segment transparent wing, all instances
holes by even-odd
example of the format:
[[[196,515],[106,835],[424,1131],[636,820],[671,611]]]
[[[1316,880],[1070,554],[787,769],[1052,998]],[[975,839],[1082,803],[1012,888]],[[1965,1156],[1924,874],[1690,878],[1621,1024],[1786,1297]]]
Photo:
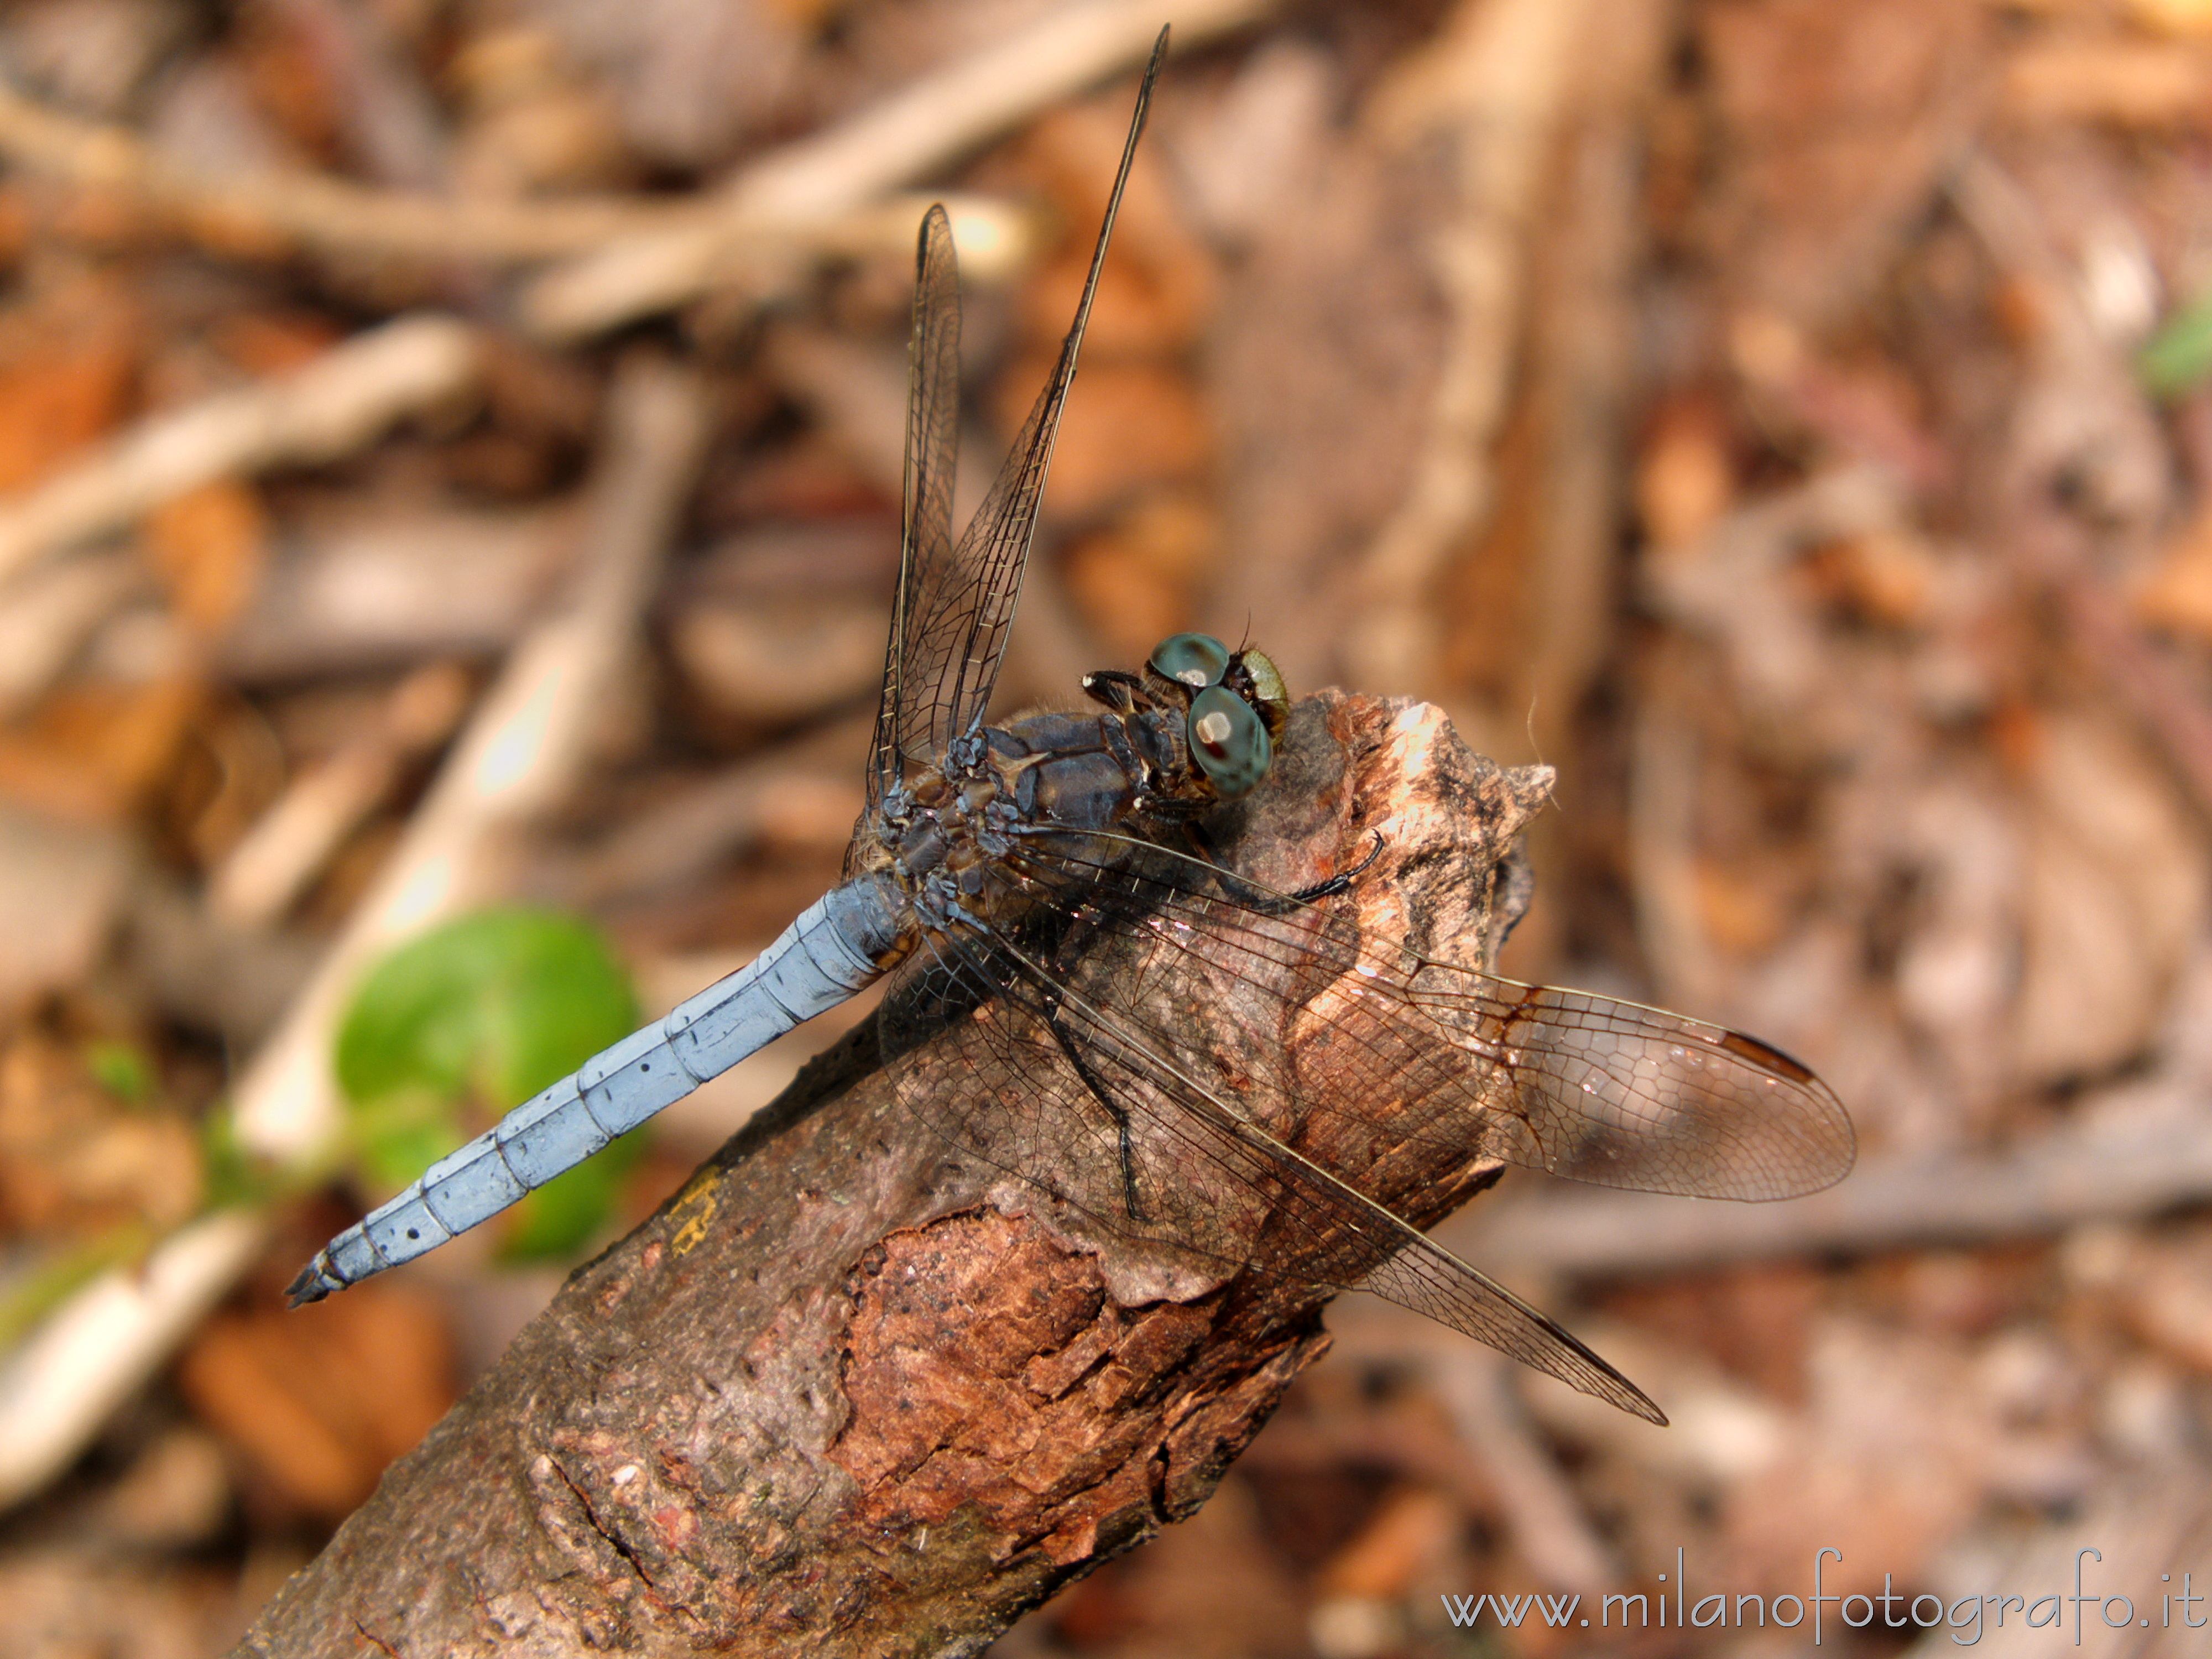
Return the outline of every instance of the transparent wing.
[[[910,349],[910,386],[904,451],[901,566],[889,637],[881,699],[865,782],[870,817],[902,775],[901,726],[904,710],[928,703],[931,685],[911,689],[910,678],[933,654],[929,639],[916,629],[915,608],[939,605],[955,580],[951,521],[959,420],[960,326],[957,258],[945,210],[939,204],[926,212],[919,235]]]
[[[1129,133],[1076,313],[1056,364],[984,501],[957,544],[947,549],[957,376],[957,300],[949,231],[936,209],[923,225],[914,337],[914,381],[909,404],[904,549],[869,784],[871,806],[912,766],[928,763],[980,721],[998,675],[1035,529],[1041,495],[1101,270],[1168,38],[1164,29],[1140,84]]]
[[[1305,1114],[1400,1116],[1406,1133],[1583,1182],[1688,1196],[1764,1201],[1805,1194],[1840,1181],[1856,1158],[1855,1133],[1842,1103],[1809,1069],[1772,1046],[1726,1028],[1583,992],[1520,984],[1423,955],[1397,939],[1366,936],[1331,902],[1304,903],[1229,878],[1211,893],[1190,886],[1207,867],[1158,849],[1133,861],[1068,841],[1030,857],[1037,885],[1086,905],[1097,933],[1124,935],[1161,975],[1204,975],[1215,994],[1275,1014],[1290,1069],[1280,1085]]]

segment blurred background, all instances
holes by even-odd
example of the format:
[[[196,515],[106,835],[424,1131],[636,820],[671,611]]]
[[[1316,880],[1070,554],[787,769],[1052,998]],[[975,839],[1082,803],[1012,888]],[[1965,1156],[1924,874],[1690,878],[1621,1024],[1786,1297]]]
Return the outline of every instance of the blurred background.
[[[1022,0],[41,0],[0,12],[0,1651],[152,1659],[217,1653],[591,1249],[649,1212],[832,1029],[702,1090],[566,1209],[293,1316],[281,1287],[317,1243],[511,1098],[744,960],[835,878],[854,817],[894,571],[912,238],[923,204],[949,201],[968,274],[965,513],[1040,386],[1066,324],[1152,33],[1176,28],[1063,431],[999,708],[1012,713],[1188,626],[1263,642],[1291,681],[1432,699],[1476,749],[1559,769],[1507,972],[1659,1003],[1759,1033],[1817,1067],[1860,1125],[1860,1170],[1820,1199],[1759,1209],[1577,1191],[1516,1175],[1443,1231],[1615,1360],[1675,1418],[1656,1431],[1365,1297],[1332,1309],[1338,1340],[1199,1516],[1070,1589],[1002,1639],[1002,1655],[1797,1654],[1804,1627],[1551,1628],[1528,1595],[1813,1595],[1892,1591],[1940,1607],[1827,1608],[1820,1650],[1870,1655],[1962,1644],[1978,1595],[2022,1598],[1972,1633],[2008,1654],[2073,1646],[2076,1605],[2030,1632],[2026,1604],[2086,1583],[2150,1622],[2089,1605],[2088,1652],[2191,1653],[2212,1538],[2212,26],[2207,0],[1492,0],[1358,5]],[[361,989],[408,945],[415,1001]]]

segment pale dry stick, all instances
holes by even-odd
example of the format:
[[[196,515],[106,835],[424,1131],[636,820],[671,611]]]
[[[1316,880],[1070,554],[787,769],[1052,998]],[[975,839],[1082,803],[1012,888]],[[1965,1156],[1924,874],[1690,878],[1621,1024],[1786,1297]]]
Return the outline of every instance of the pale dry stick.
[[[1662,996],[1676,1006],[1712,1007],[1722,987],[1723,966],[1706,930],[1697,853],[1697,823],[1703,745],[1671,686],[1655,686],[1647,681],[1646,692],[1633,720],[1628,784],[1629,848],[1637,939]],[[1660,653],[1662,663],[1674,663],[1678,679],[1690,672],[1677,651]]]
[[[114,550],[100,556],[81,558],[41,570],[11,586],[0,604],[0,719],[28,707],[63,671],[103,619],[150,585],[143,563],[124,550]]]
[[[931,74],[831,130],[793,143],[743,169],[723,188],[712,218],[635,237],[538,276],[522,296],[525,325],[549,337],[571,340],[687,303],[721,283],[733,259],[764,239],[837,218],[900,185],[927,175],[1056,102],[1142,60],[1164,19],[1160,0],[1086,0],[1054,10],[1032,27]],[[1178,46],[1188,46],[1255,21],[1273,9],[1272,0],[1186,0],[1164,10]]]
[[[76,1292],[0,1365],[0,1510],[30,1498],[72,1463],[109,1417],[155,1371],[256,1258],[266,1240],[267,1223],[259,1214],[222,1210],[170,1234],[143,1264],[109,1272]]]
[[[1533,530],[1528,541],[1518,610],[1528,637],[1510,714],[1525,709],[1537,758],[1563,752],[1613,635],[1613,579],[1622,520],[1627,422],[1636,372],[1632,314],[1641,232],[1648,106],[1678,19],[1665,0],[1588,0],[1580,67],[1571,94],[1559,220],[1544,252],[1548,275],[1531,314],[1528,398],[1538,429]],[[1566,861],[1565,823],[1574,810],[1571,793],[1561,813],[1547,813],[1531,826],[1528,852],[1536,870],[1559,869]],[[1542,961],[1554,954],[1564,908],[1540,905],[1522,922],[1522,962]]]
[[[516,648],[348,929],[238,1085],[234,1098],[240,1139],[248,1151],[292,1165],[311,1159],[335,1127],[337,1110],[329,1068],[331,1047],[343,1000],[364,964],[378,950],[496,890],[498,843],[570,790],[586,757],[590,732],[629,656],[674,520],[695,477],[707,425],[704,393],[693,376],[649,359],[632,359],[617,381],[586,538],[585,558],[567,603]],[[228,1212],[195,1224],[165,1242],[142,1267],[106,1274],[40,1327],[0,1373],[0,1505],[22,1498],[62,1469],[255,1257],[267,1237],[265,1218]]]
[[[1630,319],[1640,222],[1644,117],[1674,20],[1673,6],[1650,0],[1586,0],[1586,20],[1568,111],[1574,125],[1553,275],[1533,320],[1533,396],[1542,423],[1536,526],[1529,553],[1528,650],[1520,684],[1541,749],[1564,750],[1582,697],[1598,672],[1610,634],[1607,587],[1620,521],[1624,439],[1636,355]]]
[[[1718,1263],[1826,1252],[1865,1252],[1936,1243],[1972,1244],[2051,1235],[2084,1223],[2140,1218],[2212,1198],[2212,1130],[2193,1109],[2166,1112],[2154,1127],[2056,1133],[2007,1153],[1863,1160],[1846,1182],[1787,1204],[1680,1204],[1626,1193],[1576,1190],[1496,1202],[1457,1231],[1453,1247],[1494,1268],[1591,1275],[1665,1273]]]
[[[442,402],[471,386],[480,369],[474,331],[449,316],[410,315],[356,336],[293,374],[145,418],[33,489],[0,505],[0,582],[45,554],[126,528],[151,508],[207,483],[280,465],[327,462],[358,450],[404,416]]]
[[[1526,253],[1587,8],[1585,0],[1465,0],[1427,56],[1376,115],[1386,135],[1407,146],[1441,131],[1450,140],[1457,176],[1455,212],[1434,240],[1433,270],[1449,312],[1437,383],[1404,498],[1346,575],[1352,617],[1342,646],[1346,672],[1353,683],[1424,685],[1432,672],[1439,637],[1432,581],[1488,518],[1494,492],[1491,455],[1504,421],[1520,331]]]
[[[27,99],[0,82],[0,159],[82,191],[107,192],[134,203],[226,253],[259,244],[455,264],[525,266],[724,222],[728,211],[719,196],[458,198],[369,186],[331,175],[283,168],[216,174],[167,158],[126,127],[87,122]],[[848,212],[760,225],[763,239],[803,244],[816,255],[860,254],[911,245],[914,227],[935,196],[915,195],[855,204]],[[986,279],[1018,264],[1029,244],[1022,216],[1003,204],[971,195],[940,192],[953,221],[966,268]]]
[[[1425,1371],[1468,1451],[1480,1462],[1511,1526],[1516,1548],[1543,1579],[1556,1587],[1592,1595],[1622,1580],[1621,1565],[1584,1516],[1575,1492],[1551,1454],[1538,1443],[1516,1392],[1511,1362],[1501,1355],[1463,1343],[1433,1346]]]
[[[368,187],[329,176],[295,170],[228,173],[217,176],[166,157],[125,127],[87,122],[41,105],[0,82],[0,155],[15,166],[86,190],[115,192],[175,218],[187,232],[227,244],[274,240],[321,248],[436,258],[524,263],[578,252],[623,236],[680,222],[694,205],[683,200],[658,203],[635,198],[459,199]]]
[[[340,844],[383,799],[409,762],[445,740],[466,711],[470,677],[454,663],[435,663],[411,673],[394,690],[370,727],[293,781],[226,856],[209,882],[208,908],[223,921],[244,927],[265,927],[274,922],[317,876]]]

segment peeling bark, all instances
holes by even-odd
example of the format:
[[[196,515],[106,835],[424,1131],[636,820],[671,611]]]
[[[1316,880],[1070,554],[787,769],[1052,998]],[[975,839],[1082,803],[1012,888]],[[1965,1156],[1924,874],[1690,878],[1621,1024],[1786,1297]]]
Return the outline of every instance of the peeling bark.
[[[1293,1376],[1326,1351],[1321,1288],[1273,1276],[1148,1271],[1121,1242],[1071,1224],[1036,1188],[976,1168],[897,1104],[867,1028],[816,1065],[629,1238],[574,1274],[546,1311],[266,1609],[238,1652],[287,1658],[380,1648],[398,1654],[786,1653],[915,1655],[973,1652],[1055,1589],[1195,1510],[1273,1409]],[[1337,903],[1434,955],[1486,965],[1526,898],[1516,841],[1549,789],[1546,769],[1504,770],[1468,752],[1434,708],[1328,692],[1299,703],[1276,771],[1252,799],[1213,825],[1223,861],[1285,889],[1314,885],[1381,851]],[[1377,1133],[1338,1112],[1269,1127],[1420,1226],[1494,1181],[1498,1166]],[[931,1086],[961,1087],[962,1072],[933,1045],[896,1064],[942,1069]],[[1247,1029],[1299,1036],[1279,1009],[1253,1008]]]

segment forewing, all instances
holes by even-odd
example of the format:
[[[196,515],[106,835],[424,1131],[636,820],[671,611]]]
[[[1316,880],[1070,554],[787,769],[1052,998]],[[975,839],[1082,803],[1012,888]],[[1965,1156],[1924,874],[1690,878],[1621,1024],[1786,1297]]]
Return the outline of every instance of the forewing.
[[[987,496],[950,557],[903,576],[892,653],[899,659],[899,690],[891,720],[896,752],[910,759],[933,757],[981,720],[997,678],[1034,534],[1042,493],[1101,271],[1166,43],[1164,29],[1142,80],[1123,154],[1073,320],[1052,372]]]
[[[954,648],[951,640],[930,635],[924,619],[935,615],[940,636],[955,623],[944,596],[958,581],[951,527],[959,422],[960,311],[956,255],[946,212],[940,204],[927,210],[919,235],[910,351],[910,381],[903,468],[902,551],[878,714],[866,781],[870,816],[904,775],[901,734],[911,708],[927,705]]]

